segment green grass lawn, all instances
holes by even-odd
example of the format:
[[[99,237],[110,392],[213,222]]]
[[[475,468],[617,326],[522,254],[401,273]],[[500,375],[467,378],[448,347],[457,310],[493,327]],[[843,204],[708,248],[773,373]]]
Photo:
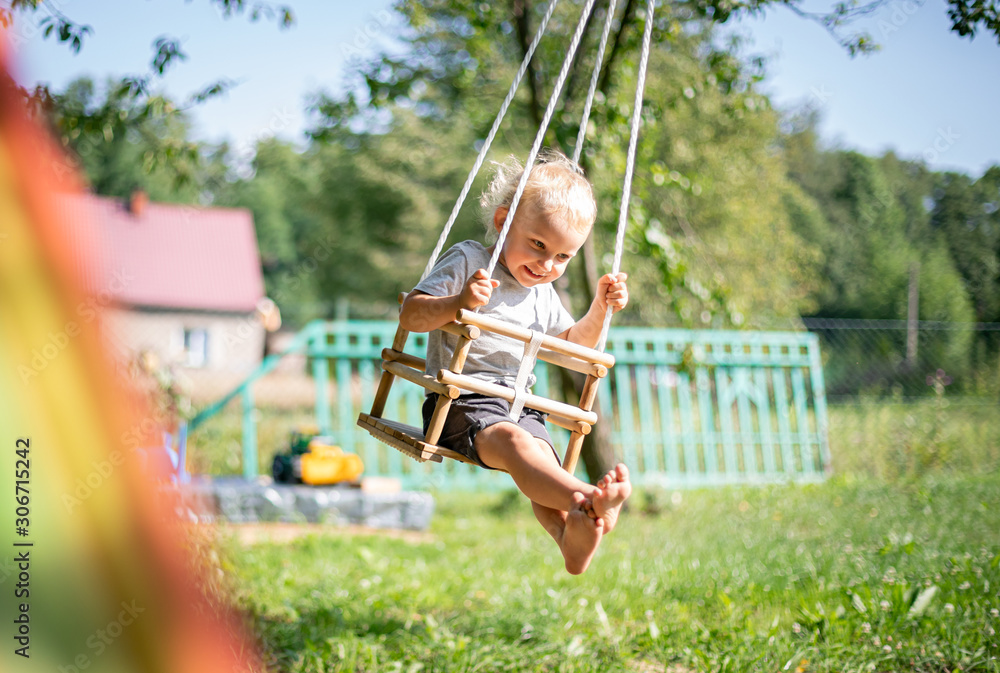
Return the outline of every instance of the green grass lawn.
[[[516,493],[436,494],[438,506],[429,532],[417,536],[355,535],[336,529],[289,543],[244,545],[225,535],[219,541],[228,599],[248,617],[272,671],[742,671],[1000,671],[1000,416],[994,403],[965,404],[940,398],[904,404],[885,400],[830,407],[830,441],[835,476],[819,485],[637,491],[617,529],[606,538],[590,570],[580,578],[566,575],[556,546],[534,521],[527,501]],[[191,454],[212,473],[239,472],[238,417],[231,413],[203,431]],[[261,414],[261,465],[270,465],[269,447],[283,446],[289,428],[309,413]]]
[[[725,670],[810,671],[999,671],[1000,659],[1000,481],[995,472],[987,476],[929,475],[893,482],[836,477],[821,485],[635,493],[630,511],[603,544],[590,570],[580,578],[566,575],[555,545],[534,521],[526,501],[511,494],[441,495],[430,532],[415,539],[337,534],[305,537],[293,543],[241,546],[231,538],[222,539],[223,560],[234,603],[247,614],[274,671],[604,671]]]

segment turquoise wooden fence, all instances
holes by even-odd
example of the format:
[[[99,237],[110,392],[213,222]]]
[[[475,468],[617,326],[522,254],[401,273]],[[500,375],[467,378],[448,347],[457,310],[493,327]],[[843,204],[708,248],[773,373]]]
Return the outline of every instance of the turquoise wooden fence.
[[[830,463],[823,375],[817,337],[807,332],[752,332],[612,327],[606,349],[616,357],[616,365],[603,381],[598,399],[599,423],[609,423],[614,451],[630,467],[635,483],[668,487],[692,487],[725,484],[820,480],[827,474]],[[397,324],[370,321],[316,322],[305,327],[285,353],[268,356],[257,371],[234,391],[199,414],[190,424],[192,431],[236,397],[243,404],[243,465],[246,478],[257,476],[256,417],[253,389],[285,354],[305,351],[316,386],[315,415],[318,427],[345,450],[362,456],[367,474],[398,477],[407,488],[497,488],[511,485],[508,476],[450,461],[420,464],[380,443],[355,424],[360,411],[369,411],[379,378],[381,349],[391,345]],[[419,427],[423,390],[402,380],[395,382],[386,407],[386,416]],[[548,365],[538,364],[535,392],[545,396],[560,397],[550,382]],[[426,335],[411,334],[406,351],[424,356]],[[559,428],[551,429],[557,449],[564,450],[568,435]]]

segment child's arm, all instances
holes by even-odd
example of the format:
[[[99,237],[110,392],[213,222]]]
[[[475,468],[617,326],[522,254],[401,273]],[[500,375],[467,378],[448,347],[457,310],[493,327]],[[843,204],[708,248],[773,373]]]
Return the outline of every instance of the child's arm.
[[[434,296],[415,291],[409,294],[401,307],[399,321],[401,327],[408,331],[421,333],[435,330],[454,320],[459,309],[471,310],[488,303],[493,289],[499,285],[499,281],[489,277],[484,269],[478,269],[468,280],[460,293],[447,296]]]
[[[606,313],[607,307],[611,306],[614,312],[618,312],[628,304],[627,274],[618,272],[617,277],[607,273],[599,280],[594,300],[586,315],[568,330],[558,336],[572,342],[591,348],[595,348],[598,342]]]

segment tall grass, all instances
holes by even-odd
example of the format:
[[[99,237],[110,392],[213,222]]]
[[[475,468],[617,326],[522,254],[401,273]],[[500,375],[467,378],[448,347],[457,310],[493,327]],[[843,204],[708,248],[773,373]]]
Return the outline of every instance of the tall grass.
[[[942,396],[916,402],[887,401],[874,399],[863,399],[855,403],[834,405],[829,408],[830,443],[835,474],[863,476],[889,482],[919,478],[926,475],[996,474],[1000,469],[1000,406],[996,401],[983,398],[949,398]]]

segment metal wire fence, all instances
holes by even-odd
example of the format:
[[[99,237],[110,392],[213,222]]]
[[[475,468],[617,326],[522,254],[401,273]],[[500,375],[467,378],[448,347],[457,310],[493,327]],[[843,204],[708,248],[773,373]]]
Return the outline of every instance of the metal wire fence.
[[[1000,396],[1000,323],[959,323],[935,321],[875,320],[858,320],[819,318],[807,318],[802,321],[807,329],[819,336],[828,398],[831,402],[846,402],[863,397],[890,398],[897,400],[922,399],[946,392],[949,398],[967,401],[997,401]]]

